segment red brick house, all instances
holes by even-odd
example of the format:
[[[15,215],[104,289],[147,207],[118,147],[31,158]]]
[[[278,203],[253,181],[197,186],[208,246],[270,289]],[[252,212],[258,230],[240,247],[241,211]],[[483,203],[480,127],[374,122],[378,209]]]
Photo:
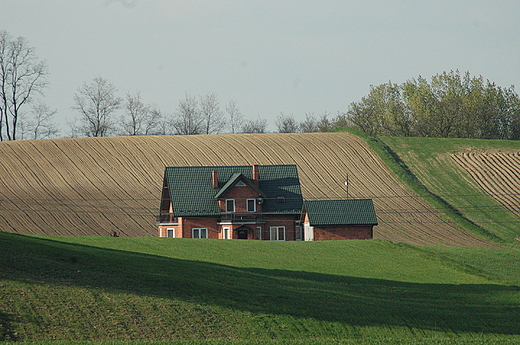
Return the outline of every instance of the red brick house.
[[[370,215],[363,224],[339,224],[343,221],[353,220],[359,223],[359,218],[335,217],[334,224],[323,224],[328,215],[323,213],[323,206],[312,202],[304,206],[296,165],[254,165],[252,166],[213,166],[167,167],[164,176],[160,212],[157,218],[160,237],[274,240],[279,241],[360,238],[372,238],[372,228],[377,222],[371,201],[364,203]],[[354,211],[358,203],[354,200],[348,200],[350,209]],[[354,230],[354,225],[364,230]],[[304,234],[304,221],[306,230]],[[341,207],[341,202],[336,205]]]

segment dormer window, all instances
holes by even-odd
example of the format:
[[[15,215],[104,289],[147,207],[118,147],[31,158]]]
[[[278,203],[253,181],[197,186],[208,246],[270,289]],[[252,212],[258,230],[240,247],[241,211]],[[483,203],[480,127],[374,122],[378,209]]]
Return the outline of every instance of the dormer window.
[[[235,212],[235,200],[233,199],[226,199],[225,203],[226,207],[226,212]]]
[[[285,203],[286,201],[285,196],[278,196],[277,198],[277,202],[280,203]]]

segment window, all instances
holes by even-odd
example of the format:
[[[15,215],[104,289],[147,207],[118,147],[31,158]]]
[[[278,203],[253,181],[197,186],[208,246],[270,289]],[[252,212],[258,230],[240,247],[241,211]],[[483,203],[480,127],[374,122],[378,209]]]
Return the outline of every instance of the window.
[[[256,199],[247,199],[247,212],[256,212]]]
[[[285,196],[278,196],[277,198],[277,202],[280,203],[285,203],[286,201]]]
[[[236,185],[236,186],[241,187],[247,186],[246,185],[243,181],[239,181]]]
[[[303,240],[303,234],[302,227],[300,226],[296,226],[295,231],[295,240],[299,241]]]
[[[285,241],[285,227],[281,226],[277,227],[270,227],[270,240],[283,241]]]
[[[223,237],[221,238],[226,239],[230,239],[230,228],[228,227],[224,227],[223,230]]]
[[[192,231],[192,238],[207,238],[207,228],[193,228]]]
[[[257,227],[258,237],[259,240],[263,239],[262,238],[262,227],[258,226],[260,227]]]
[[[235,200],[233,199],[226,199],[226,212],[235,212]]]
[[[176,237],[175,236],[175,229],[173,228],[167,228],[167,237],[172,238]]]

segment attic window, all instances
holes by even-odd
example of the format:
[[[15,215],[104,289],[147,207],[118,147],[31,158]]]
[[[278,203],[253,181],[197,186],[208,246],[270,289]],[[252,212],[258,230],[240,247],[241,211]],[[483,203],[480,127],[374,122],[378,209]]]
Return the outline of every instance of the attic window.
[[[243,181],[239,181],[236,185],[236,186],[241,187],[247,186],[246,185]]]
[[[285,203],[286,201],[285,196],[278,196],[277,198],[277,202],[280,203]]]

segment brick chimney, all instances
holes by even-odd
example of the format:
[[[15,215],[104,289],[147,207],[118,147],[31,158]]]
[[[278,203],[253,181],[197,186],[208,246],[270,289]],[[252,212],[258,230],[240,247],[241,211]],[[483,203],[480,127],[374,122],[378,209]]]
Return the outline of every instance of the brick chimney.
[[[218,186],[218,172],[217,170],[213,170],[212,173],[212,183],[214,188],[217,188]]]
[[[254,182],[256,187],[260,186],[259,185],[259,168],[258,164],[254,164],[253,166],[252,164],[252,178]]]

